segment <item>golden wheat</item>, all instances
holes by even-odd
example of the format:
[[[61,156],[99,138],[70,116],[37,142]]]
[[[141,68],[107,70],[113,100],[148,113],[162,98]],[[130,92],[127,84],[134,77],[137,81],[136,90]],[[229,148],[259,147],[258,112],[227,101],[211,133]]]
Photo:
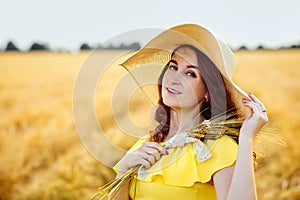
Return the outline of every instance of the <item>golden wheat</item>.
[[[82,145],[75,129],[72,110],[72,95],[75,80],[81,66],[89,54],[84,52],[75,54],[67,53],[0,53],[0,60],[0,164],[0,199],[89,199],[96,192],[99,185],[106,183],[115,176],[112,170],[102,164],[89,154]],[[233,79],[246,91],[250,91],[257,95],[266,105],[270,121],[269,127],[282,137],[287,145],[283,147],[268,141],[264,142],[262,151],[266,156],[259,162],[256,176],[259,199],[265,200],[278,199],[300,199],[300,193],[300,150],[298,146],[298,135],[300,116],[299,112],[300,108],[300,50],[281,50],[279,51],[241,51],[235,52],[238,63],[238,68]],[[105,125],[104,129],[109,138],[117,145],[127,149],[135,141],[132,137],[117,135],[118,129],[112,117],[106,108],[110,104],[111,92],[111,84],[125,72],[120,69],[116,69],[111,72],[110,78],[102,80],[95,94],[96,105],[95,109],[99,122]],[[131,116],[142,126],[147,123],[144,116],[150,115],[142,111],[144,107],[149,107],[149,102],[142,100],[137,93],[132,103],[137,102],[138,107],[130,107]],[[106,54],[114,54],[114,52],[102,52]]]

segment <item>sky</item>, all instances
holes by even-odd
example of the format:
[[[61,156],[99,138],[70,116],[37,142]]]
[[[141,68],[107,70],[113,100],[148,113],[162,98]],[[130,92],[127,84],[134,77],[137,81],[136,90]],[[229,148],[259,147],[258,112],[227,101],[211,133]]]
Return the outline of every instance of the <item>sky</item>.
[[[28,0],[0,0],[0,49],[4,49],[8,41],[13,41],[16,46],[23,50],[28,49],[33,42],[45,43],[52,49],[62,49],[77,50],[83,42],[93,45],[107,41],[114,37],[136,30],[164,30],[173,26],[185,23],[195,23],[206,27],[225,41],[231,46],[236,48],[242,45],[252,48],[262,45],[269,47],[288,46],[294,44],[300,44],[300,0],[250,0],[246,1],[240,0],[162,0],[104,0]],[[139,40],[143,34],[132,34],[131,40]]]

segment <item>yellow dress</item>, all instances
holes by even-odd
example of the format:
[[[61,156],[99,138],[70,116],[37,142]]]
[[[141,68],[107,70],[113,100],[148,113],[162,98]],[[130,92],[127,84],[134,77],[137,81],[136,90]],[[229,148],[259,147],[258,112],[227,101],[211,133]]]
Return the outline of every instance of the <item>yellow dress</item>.
[[[169,149],[169,155],[162,156],[162,158],[149,169],[149,172],[145,179],[141,180],[134,178],[131,182],[129,192],[131,198],[137,200],[164,200],[169,199],[176,200],[187,199],[192,200],[200,199],[211,200],[216,199],[215,189],[212,183],[212,175],[216,172],[235,163],[237,155],[238,145],[233,139],[227,136],[224,136],[216,140],[207,140],[205,143],[212,154],[212,157],[203,162],[198,162],[196,154],[192,143],[187,144],[183,147]],[[145,140],[141,138],[130,150],[130,151],[138,147]],[[118,164],[114,168],[117,172]]]

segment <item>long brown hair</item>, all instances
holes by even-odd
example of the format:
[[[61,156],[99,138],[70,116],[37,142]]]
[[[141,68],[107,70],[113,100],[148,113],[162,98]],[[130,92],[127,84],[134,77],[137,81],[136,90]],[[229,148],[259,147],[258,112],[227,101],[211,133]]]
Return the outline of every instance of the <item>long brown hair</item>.
[[[235,107],[230,94],[226,89],[223,78],[215,64],[202,52],[193,46],[191,45],[184,44],[176,47],[171,55],[171,58],[178,49],[185,47],[189,48],[195,52],[197,56],[198,66],[202,77],[206,85],[208,92],[209,96],[200,109],[200,112],[206,120],[211,119],[211,118],[220,114],[225,113],[229,110],[234,111]],[[155,114],[155,119],[159,124],[151,134],[151,141],[160,142],[164,141],[169,132],[170,120],[170,107],[169,107],[163,103],[162,94],[162,81],[165,73],[169,66],[168,62],[162,71],[162,72],[158,80],[158,95],[159,93],[158,107]]]

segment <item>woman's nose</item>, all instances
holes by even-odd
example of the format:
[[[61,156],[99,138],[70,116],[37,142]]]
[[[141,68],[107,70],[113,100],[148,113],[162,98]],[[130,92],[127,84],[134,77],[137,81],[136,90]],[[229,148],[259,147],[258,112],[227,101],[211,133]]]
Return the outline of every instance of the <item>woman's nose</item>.
[[[173,73],[171,77],[171,83],[174,84],[180,84],[180,80],[182,77],[180,76],[182,76],[178,71],[174,73]]]

